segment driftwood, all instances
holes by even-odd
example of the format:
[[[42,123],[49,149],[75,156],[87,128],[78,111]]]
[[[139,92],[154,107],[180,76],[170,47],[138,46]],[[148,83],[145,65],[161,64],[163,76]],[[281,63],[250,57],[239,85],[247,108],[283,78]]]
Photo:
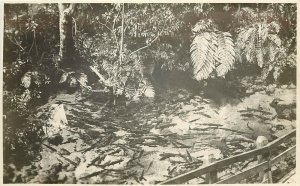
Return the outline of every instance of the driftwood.
[[[84,179],[93,177],[98,175],[104,172],[106,170],[100,170],[102,171],[98,171],[85,176],[78,179]]]
[[[64,156],[59,153],[57,154],[59,155],[63,158],[68,162],[75,166],[77,166],[79,165],[70,159]]]
[[[60,153],[54,148],[49,145],[45,144],[42,144],[51,150],[55,152],[57,152],[58,155],[63,158],[70,163],[75,166],[77,166],[77,163],[76,163],[63,155]]]
[[[51,150],[55,152],[57,152],[57,150],[49,145],[43,144],[45,146]]]
[[[97,157],[91,161],[91,163],[86,166],[89,167],[93,165],[97,162],[101,163],[105,158],[107,156],[99,156]]]
[[[239,133],[245,134],[252,135],[252,133],[245,132],[232,129],[222,127],[218,127],[218,129],[226,130],[229,131]]]
[[[120,163],[124,160],[122,159],[118,159],[120,160],[112,161],[114,162],[109,161],[103,164],[104,165],[98,165],[101,167],[105,167],[117,164],[118,163]]]
[[[247,112],[258,112],[262,113],[266,115],[273,115],[271,114],[273,113],[262,110],[250,108],[245,109],[247,110],[240,110],[237,112],[242,112],[240,113]]]

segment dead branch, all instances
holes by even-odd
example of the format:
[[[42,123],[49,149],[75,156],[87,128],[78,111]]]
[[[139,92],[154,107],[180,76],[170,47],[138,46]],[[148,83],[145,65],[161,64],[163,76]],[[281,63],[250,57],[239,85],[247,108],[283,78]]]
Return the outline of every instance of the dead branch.
[[[91,66],[90,65],[90,69],[99,77],[100,81],[104,83],[104,85],[108,87],[112,87],[112,85],[107,81],[103,75],[99,73],[99,71],[95,68]]]
[[[75,166],[77,166],[77,164],[68,158],[59,153],[57,153],[59,156],[63,158],[70,163]],[[57,150],[49,145],[43,144],[45,146],[51,150],[55,152],[59,152]]]
[[[95,172],[83,177],[79,178],[80,179],[84,179],[93,177],[98,175],[104,172],[104,170],[100,170],[100,171]]]

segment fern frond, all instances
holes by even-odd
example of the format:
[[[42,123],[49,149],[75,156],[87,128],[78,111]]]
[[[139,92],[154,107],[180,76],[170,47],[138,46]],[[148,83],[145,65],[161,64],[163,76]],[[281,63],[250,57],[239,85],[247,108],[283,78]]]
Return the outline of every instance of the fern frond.
[[[210,19],[201,19],[203,20],[199,20],[195,25],[192,30],[192,32],[196,33],[200,33],[209,31],[213,30],[215,26],[212,20]]]
[[[235,61],[235,53],[233,41],[231,37],[231,34],[226,32],[222,32],[218,34],[218,43],[217,56],[218,62],[221,64],[216,67],[216,71],[218,76],[223,76],[232,68]]]
[[[266,24],[262,24],[261,27],[262,27],[260,31],[260,35],[263,43],[265,42],[269,34],[269,30],[267,25]]]
[[[126,86],[124,89],[124,93],[126,98],[131,98],[136,94],[137,90],[132,86]]]
[[[242,13],[248,17],[249,18],[256,18],[257,14],[256,14],[255,10],[249,7],[245,7],[241,9]]]
[[[265,80],[266,79],[273,68],[272,69],[272,65],[267,66],[263,67],[262,72],[262,79]]]
[[[252,27],[252,29],[250,26],[250,28],[245,31],[245,33],[241,36],[243,37],[242,41],[246,44],[248,44],[246,43],[250,41],[253,40],[254,36],[253,38],[254,33],[255,35],[256,29]]]
[[[282,42],[278,35],[273,34],[269,34],[267,38],[271,41],[269,42],[272,42],[278,46],[276,47],[281,47]]]
[[[268,48],[268,57],[271,62],[273,62],[275,59],[276,54],[278,51],[277,49],[276,51],[276,46],[273,45],[275,44],[269,43]]]
[[[257,62],[259,67],[262,68],[264,64],[263,53],[262,49],[260,48],[256,50],[256,56]]]
[[[252,27],[251,27],[247,29],[242,29],[240,33],[238,34],[237,39],[237,48],[243,50],[247,45],[247,43],[251,42],[252,39],[253,41],[253,37],[254,35],[252,34],[255,34],[256,29]]]
[[[275,67],[274,69],[273,76],[276,81],[282,72],[283,71],[282,68],[278,67]]]
[[[191,45],[191,49],[190,50],[191,54],[191,58],[194,69],[194,76],[197,80],[201,81],[200,80],[208,78],[210,74],[213,70],[215,68],[215,64],[217,47],[218,43],[217,42],[217,37],[216,33],[210,32],[211,33],[206,32],[202,33],[201,33],[195,37]]]
[[[31,72],[27,72],[22,76],[21,80],[22,86],[26,88],[29,88],[31,84],[32,79],[31,76]]]
[[[257,33],[254,29],[251,33],[251,35],[249,36],[247,41],[245,42],[246,46],[245,49],[247,62],[248,60],[250,63],[254,63],[255,62],[254,60],[256,48],[255,42],[257,35],[256,35]]]
[[[278,34],[280,30],[280,25],[277,23],[273,21],[272,22],[268,24],[268,28],[270,33],[274,33]]]
[[[109,78],[111,75],[112,72],[113,74],[113,69],[114,67],[111,63],[106,60],[103,60],[101,64],[101,70],[103,70],[105,74],[109,74]]]
[[[287,60],[287,64],[291,67],[296,67],[297,61],[296,62],[297,55],[294,53],[292,53],[288,55]]]
[[[253,9],[249,7],[243,7],[245,8],[241,8],[241,10],[237,12],[234,16],[236,17],[234,18],[241,19],[245,19],[252,20],[256,18],[257,16],[257,14],[254,9]]]
[[[144,88],[144,89],[143,93],[145,97],[152,98],[155,96],[155,92],[154,88],[152,84],[147,84]]]

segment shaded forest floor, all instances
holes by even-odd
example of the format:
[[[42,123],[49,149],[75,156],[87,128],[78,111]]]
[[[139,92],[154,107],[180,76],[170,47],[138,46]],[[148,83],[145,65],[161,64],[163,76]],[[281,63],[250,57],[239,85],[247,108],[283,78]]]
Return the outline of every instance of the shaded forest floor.
[[[84,98],[81,93],[76,92],[72,94],[61,93],[50,99],[48,103],[39,108],[37,118],[42,118],[51,108],[59,112],[61,117],[65,114],[67,122],[59,117],[54,122],[65,122],[66,127],[62,128],[57,135],[50,135],[43,140],[39,160],[17,170],[11,167],[10,174],[12,182],[41,183],[99,183],[122,184],[154,184],[201,166],[205,163],[205,157],[212,153],[216,159],[220,159],[244,152],[255,148],[255,141],[258,136],[265,136],[271,141],[287,133],[296,127],[296,122],[292,119],[279,119],[275,109],[269,105],[276,97],[289,103],[295,103],[296,97],[296,91],[295,86],[282,86],[280,87],[267,87],[261,90],[252,92],[247,96],[241,99],[227,99],[217,101],[204,95],[196,95],[184,89],[168,90],[162,92],[154,99],[144,99],[138,102],[132,102],[112,107],[108,106],[108,102],[96,93]],[[219,178],[224,177],[241,170],[256,163],[256,161],[235,164],[222,171]],[[273,169],[279,174],[275,174],[274,181],[279,180],[283,174],[294,168],[296,162],[292,159]],[[200,177],[189,182],[194,184],[203,183],[204,179]],[[256,182],[255,178],[249,178],[248,182]]]

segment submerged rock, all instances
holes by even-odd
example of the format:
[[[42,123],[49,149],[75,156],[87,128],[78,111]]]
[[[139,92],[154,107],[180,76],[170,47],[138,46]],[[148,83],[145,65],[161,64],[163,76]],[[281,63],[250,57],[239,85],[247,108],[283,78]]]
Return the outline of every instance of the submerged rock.
[[[48,141],[49,143],[57,146],[57,145],[62,144],[63,140],[63,137],[61,135],[57,134],[58,135],[50,136],[48,139]]]
[[[276,110],[277,116],[280,119],[294,120],[296,119],[296,102],[295,102],[288,100],[289,101],[276,98],[270,103],[270,106],[274,108]]]

